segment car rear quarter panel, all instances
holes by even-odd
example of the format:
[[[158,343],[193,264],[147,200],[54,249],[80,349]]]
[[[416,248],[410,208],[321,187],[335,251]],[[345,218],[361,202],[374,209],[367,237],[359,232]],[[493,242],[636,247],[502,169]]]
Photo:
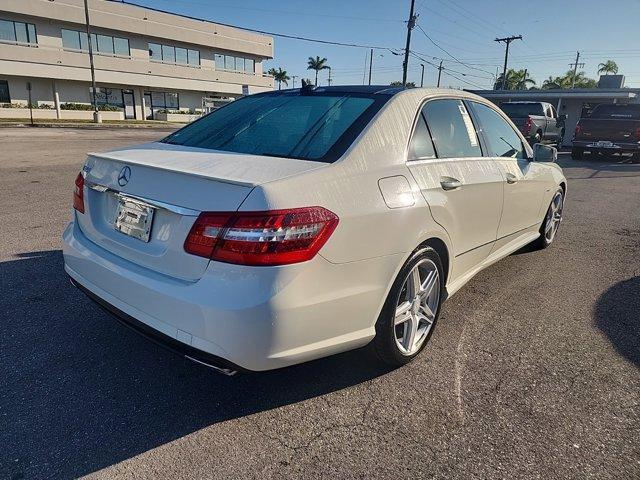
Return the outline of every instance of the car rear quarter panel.
[[[338,227],[320,253],[329,261],[335,263],[353,262],[387,255],[408,254],[427,238],[436,237],[449,244],[446,232],[433,221],[429,208],[406,165],[406,147],[417,109],[425,95],[423,90],[402,92],[393,97],[377,115],[341,159],[327,167],[258,186],[250,194],[240,208],[245,211],[320,205],[336,213],[340,219]],[[410,186],[410,192],[413,197],[413,205],[400,208],[389,208],[385,202],[378,184],[380,179],[394,176],[404,176]]]

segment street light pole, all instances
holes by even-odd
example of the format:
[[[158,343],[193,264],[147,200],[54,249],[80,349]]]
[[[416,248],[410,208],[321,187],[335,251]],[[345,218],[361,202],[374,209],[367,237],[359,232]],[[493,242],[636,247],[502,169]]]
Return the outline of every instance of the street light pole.
[[[373,49],[374,48],[370,49],[370,56],[369,67],[369,71],[368,84],[371,85],[372,71],[373,50]]]
[[[438,72],[437,87],[440,87],[441,78],[441,74],[443,69],[442,63],[443,65],[443,61],[441,60],[438,68]]]
[[[424,77],[424,73],[425,65],[423,64],[421,64],[422,71],[421,72],[421,80],[420,87],[423,87]]]
[[[85,11],[86,25],[90,65],[91,76],[93,96],[94,112],[94,123],[102,123],[100,113],[98,109],[97,96],[97,90],[96,85],[94,64],[93,55],[93,50],[91,34],[89,13],[88,0],[84,0]]]

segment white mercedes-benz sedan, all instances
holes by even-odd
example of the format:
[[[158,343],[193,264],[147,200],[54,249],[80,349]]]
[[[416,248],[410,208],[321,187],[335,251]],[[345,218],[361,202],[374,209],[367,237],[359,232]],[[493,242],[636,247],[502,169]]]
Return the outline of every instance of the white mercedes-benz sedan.
[[[382,361],[398,366],[407,363],[424,348],[432,334],[443,302],[482,269],[531,242],[543,249],[553,243],[561,218],[567,186],[554,148],[538,144],[531,148],[506,115],[486,99],[457,90],[352,86],[282,90],[240,98],[157,142],[90,155],[75,182],[73,219],[63,234],[65,269],[74,284],[128,326],[191,359],[228,374],[241,370],[267,370],[311,360],[369,344]]]

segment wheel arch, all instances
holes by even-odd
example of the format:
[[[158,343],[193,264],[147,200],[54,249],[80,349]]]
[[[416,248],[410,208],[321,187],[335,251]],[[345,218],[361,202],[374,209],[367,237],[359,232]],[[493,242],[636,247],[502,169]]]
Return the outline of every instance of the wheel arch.
[[[440,258],[442,263],[443,268],[443,272],[445,276],[444,280],[444,284],[446,285],[449,277],[450,269],[450,259],[449,250],[445,242],[441,239],[437,237],[431,237],[418,245],[417,249],[425,247],[430,247],[434,249]]]

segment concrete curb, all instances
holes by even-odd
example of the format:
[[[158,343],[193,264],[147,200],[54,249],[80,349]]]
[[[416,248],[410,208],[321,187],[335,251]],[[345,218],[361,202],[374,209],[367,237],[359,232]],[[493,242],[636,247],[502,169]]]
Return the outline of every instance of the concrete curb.
[[[133,123],[129,124],[112,124],[104,123],[100,124],[86,123],[35,123],[32,126],[30,123],[20,122],[0,122],[0,128],[64,128],[87,129],[143,129],[150,130],[173,131],[186,125],[187,124],[165,124],[159,125],[137,124]]]

